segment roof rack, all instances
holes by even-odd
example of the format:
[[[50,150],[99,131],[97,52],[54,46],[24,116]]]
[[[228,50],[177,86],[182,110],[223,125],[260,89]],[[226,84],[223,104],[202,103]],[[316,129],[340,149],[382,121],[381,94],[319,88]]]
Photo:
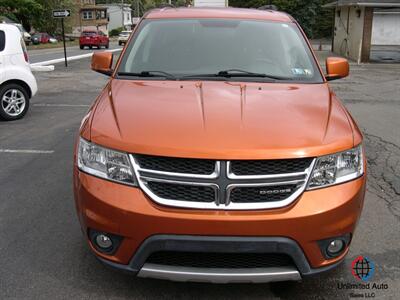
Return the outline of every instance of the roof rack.
[[[264,10],[269,10],[278,11],[278,7],[275,5],[265,5],[260,7],[257,9]]]

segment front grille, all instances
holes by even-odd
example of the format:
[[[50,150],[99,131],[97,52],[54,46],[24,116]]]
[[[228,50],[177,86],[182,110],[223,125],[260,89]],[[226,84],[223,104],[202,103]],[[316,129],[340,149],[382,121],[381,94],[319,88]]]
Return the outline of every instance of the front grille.
[[[272,175],[289,173],[293,173],[304,172],[310,165],[313,159],[309,158],[305,158],[303,159],[294,159],[272,160],[243,160],[231,161],[231,172],[236,175],[242,175],[240,176],[251,175]]]
[[[152,191],[155,194],[159,197],[167,199],[173,199],[179,201],[204,202],[214,202],[216,197],[215,190],[211,187],[207,186],[203,186],[187,185],[167,183],[163,182],[149,181],[148,186]]]
[[[315,160],[311,158],[275,160],[245,160],[225,161],[163,157],[143,155],[132,155],[131,159],[139,185],[150,198],[160,204],[188,208],[236,210],[277,208],[288,205],[297,199],[305,189]]]
[[[232,190],[230,197],[230,201],[234,203],[250,203],[269,202],[280,201],[284,200],[290,196],[298,189],[297,185],[279,185],[275,186],[251,187],[237,187]]]
[[[149,256],[146,262],[161,265],[183,267],[206,268],[230,268],[234,269],[249,268],[265,268],[289,266],[293,266],[294,264],[292,258],[286,254],[268,253],[215,253],[193,252],[186,252],[165,251],[161,252],[155,252]]]
[[[155,156],[143,155],[135,155],[135,159],[136,159],[141,168],[159,171],[177,173],[195,174],[204,175],[208,175],[212,174],[215,170],[215,166],[216,162],[214,160],[198,159],[175,158]]]

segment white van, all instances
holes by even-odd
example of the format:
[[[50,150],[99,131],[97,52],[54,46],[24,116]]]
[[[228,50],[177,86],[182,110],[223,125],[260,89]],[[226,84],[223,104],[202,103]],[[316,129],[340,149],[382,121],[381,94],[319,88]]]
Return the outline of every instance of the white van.
[[[16,26],[8,24],[0,24],[0,118],[7,120],[14,120],[22,118],[28,110],[29,106],[29,99],[35,95],[37,91],[37,85],[36,80],[31,71],[29,60],[25,44],[19,30]]]

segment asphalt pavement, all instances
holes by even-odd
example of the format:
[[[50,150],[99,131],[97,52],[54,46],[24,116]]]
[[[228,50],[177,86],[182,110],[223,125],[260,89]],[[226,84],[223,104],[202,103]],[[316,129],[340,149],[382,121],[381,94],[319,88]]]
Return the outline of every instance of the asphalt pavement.
[[[64,58],[64,53],[63,46],[59,48],[42,49],[30,50],[28,51],[30,63],[35,63],[52,60],[62,58]],[[66,47],[67,57],[76,56],[85,54],[98,51],[104,51],[106,50],[103,46],[100,50],[96,48],[90,49],[87,47],[80,49],[79,46],[69,46],[71,47]],[[109,50],[118,49],[122,49],[122,46],[119,46],[117,42],[113,41],[110,41],[110,45]]]
[[[195,283],[183,283],[135,278],[106,268],[97,261],[86,246],[75,212],[72,191],[72,158],[73,144],[81,120],[107,80],[105,76],[89,71],[89,59],[71,62],[67,69],[58,64],[54,72],[36,73],[40,91],[32,101],[30,110],[24,119],[13,122],[0,122],[0,299],[233,299],[346,299],[366,291],[344,288],[346,284],[358,284],[351,272],[351,261],[359,255],[368,256],[375,264],[375,274],[370,283],[383,284],[381,289],[371,290],[377,299],[400,299],[400,170],[400,65],[353,65],[350,78],[332,82],[332,87],[342,99],[360,125],[365,135],[365,143],[369,164],[368,170],[369,176],[365,207],[348,256],[339,268],[327,274],[290,283],[218,285]],[[31,55],[32,60],[41,60],[40,55]],[[43,54],[50,60],[49,54]]]

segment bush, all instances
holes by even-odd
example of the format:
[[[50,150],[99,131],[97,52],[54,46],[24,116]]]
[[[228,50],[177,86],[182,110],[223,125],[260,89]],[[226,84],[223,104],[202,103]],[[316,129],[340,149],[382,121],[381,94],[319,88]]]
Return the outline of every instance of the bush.
[[[123,27],[118,27],[120,28],[113,29],[109,32],[109,36],[114,37],[112,36],[117,36],[123,31]]]

